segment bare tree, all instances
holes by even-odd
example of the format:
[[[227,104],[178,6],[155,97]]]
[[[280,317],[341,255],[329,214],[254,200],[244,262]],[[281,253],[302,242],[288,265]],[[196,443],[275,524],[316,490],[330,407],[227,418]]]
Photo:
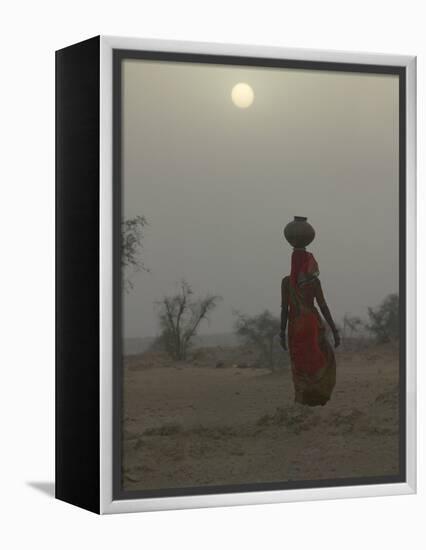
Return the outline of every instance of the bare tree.
[[[208,318],[209,313],[214,309],[221,298],[214,295],[208,295],[203,298],[194,299],[192,288],[184,279],[180,285],[178,293],[172,296],[167,296],[157,303],[159,307],[159,316],[161,332],[160,340],[162,345],[169,354],[176,360],[185,360],[191,344],[191,341],[197,333],[200,323]]]
[[[280,331],[280,322],[279,318],[274,316],[266,309],[263,313],[250,317],[235,311],[237,318],[235,325],[235,332],[247,345],[253,345],[259,351],[261,360],[265,361],[269,368],[274,368],[274,342],[275,338]]]
[[[143,247],[142,242],[144,234],[144,229],[148,224],[146,218],[142,216],[135,216],[137,217],[121,221],[121,261],[123,286],[124,290],[129,291],[133,286],[128,270],[129,268],[135,271],[149,271],[142,259],[141,252]]]
[[[348,344],[348,342],[353,340],[355,334],[356,334],[362,329],[363,325],[361,318],[347,314],[345,314],[343,318],[343,323],[342,338],[345,348]]]

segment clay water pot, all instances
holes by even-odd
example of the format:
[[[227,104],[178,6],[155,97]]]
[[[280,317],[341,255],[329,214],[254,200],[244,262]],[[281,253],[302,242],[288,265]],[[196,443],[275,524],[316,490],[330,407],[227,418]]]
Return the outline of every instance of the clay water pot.
[[[295,216],[293,221],[287,224],[284,229],[284,235],[287,241],[295,248],[304,248],[310,244],[314,240],[315,236],[315,231],[313,227],[307,222],[307,217]]]

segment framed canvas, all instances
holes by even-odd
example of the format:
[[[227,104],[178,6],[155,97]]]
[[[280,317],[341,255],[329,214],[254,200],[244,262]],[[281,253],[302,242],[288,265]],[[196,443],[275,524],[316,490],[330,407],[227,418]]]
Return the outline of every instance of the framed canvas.
[[[161,41],[99,36],[56,52],[56,187],[57,191],[56,254],[57,347],[56,358],[56,497],[98,513],[107,513],[413,493],[416,489],[416,452],[415,395],[416,341],[415,58],[411,56],[271,48],[267,47]]]

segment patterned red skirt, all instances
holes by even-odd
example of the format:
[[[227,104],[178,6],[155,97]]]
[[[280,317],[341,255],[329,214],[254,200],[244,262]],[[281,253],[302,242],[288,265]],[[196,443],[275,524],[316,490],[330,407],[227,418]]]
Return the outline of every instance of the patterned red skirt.
[[[336,380],[336,364],[333,350],[326,337],[324,325],[316,309],[312,308],[301,307],[296,315],[290,315],[288,332],[293,381],[295,390],[295,401],[309,406],[324,405],[330,399]]]

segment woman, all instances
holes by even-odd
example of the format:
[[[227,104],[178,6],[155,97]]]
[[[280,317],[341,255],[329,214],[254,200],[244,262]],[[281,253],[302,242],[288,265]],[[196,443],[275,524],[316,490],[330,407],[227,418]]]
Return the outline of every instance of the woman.
[[[313,228],[306,222],[306,218],[296,217],[294,221],[287,225],[284,233],[290,244],[297,244],[292,253],[290,276],[284,277],[281,287],[282,303],[281,326],[281,345],[286,350],[286,331],[288,322],[288,345],[290,354],[296,402],[310,406],[325,405],[330,398],[336,381],[336,364],[333,350],[325,335],[325,325],[314,304],[315,300],[333,334],[335,347],[340,344],[339,335],[325,300],[319,279],[318,265],[313,255],[305,250],[304,246],[312,241],[315,235]]]

